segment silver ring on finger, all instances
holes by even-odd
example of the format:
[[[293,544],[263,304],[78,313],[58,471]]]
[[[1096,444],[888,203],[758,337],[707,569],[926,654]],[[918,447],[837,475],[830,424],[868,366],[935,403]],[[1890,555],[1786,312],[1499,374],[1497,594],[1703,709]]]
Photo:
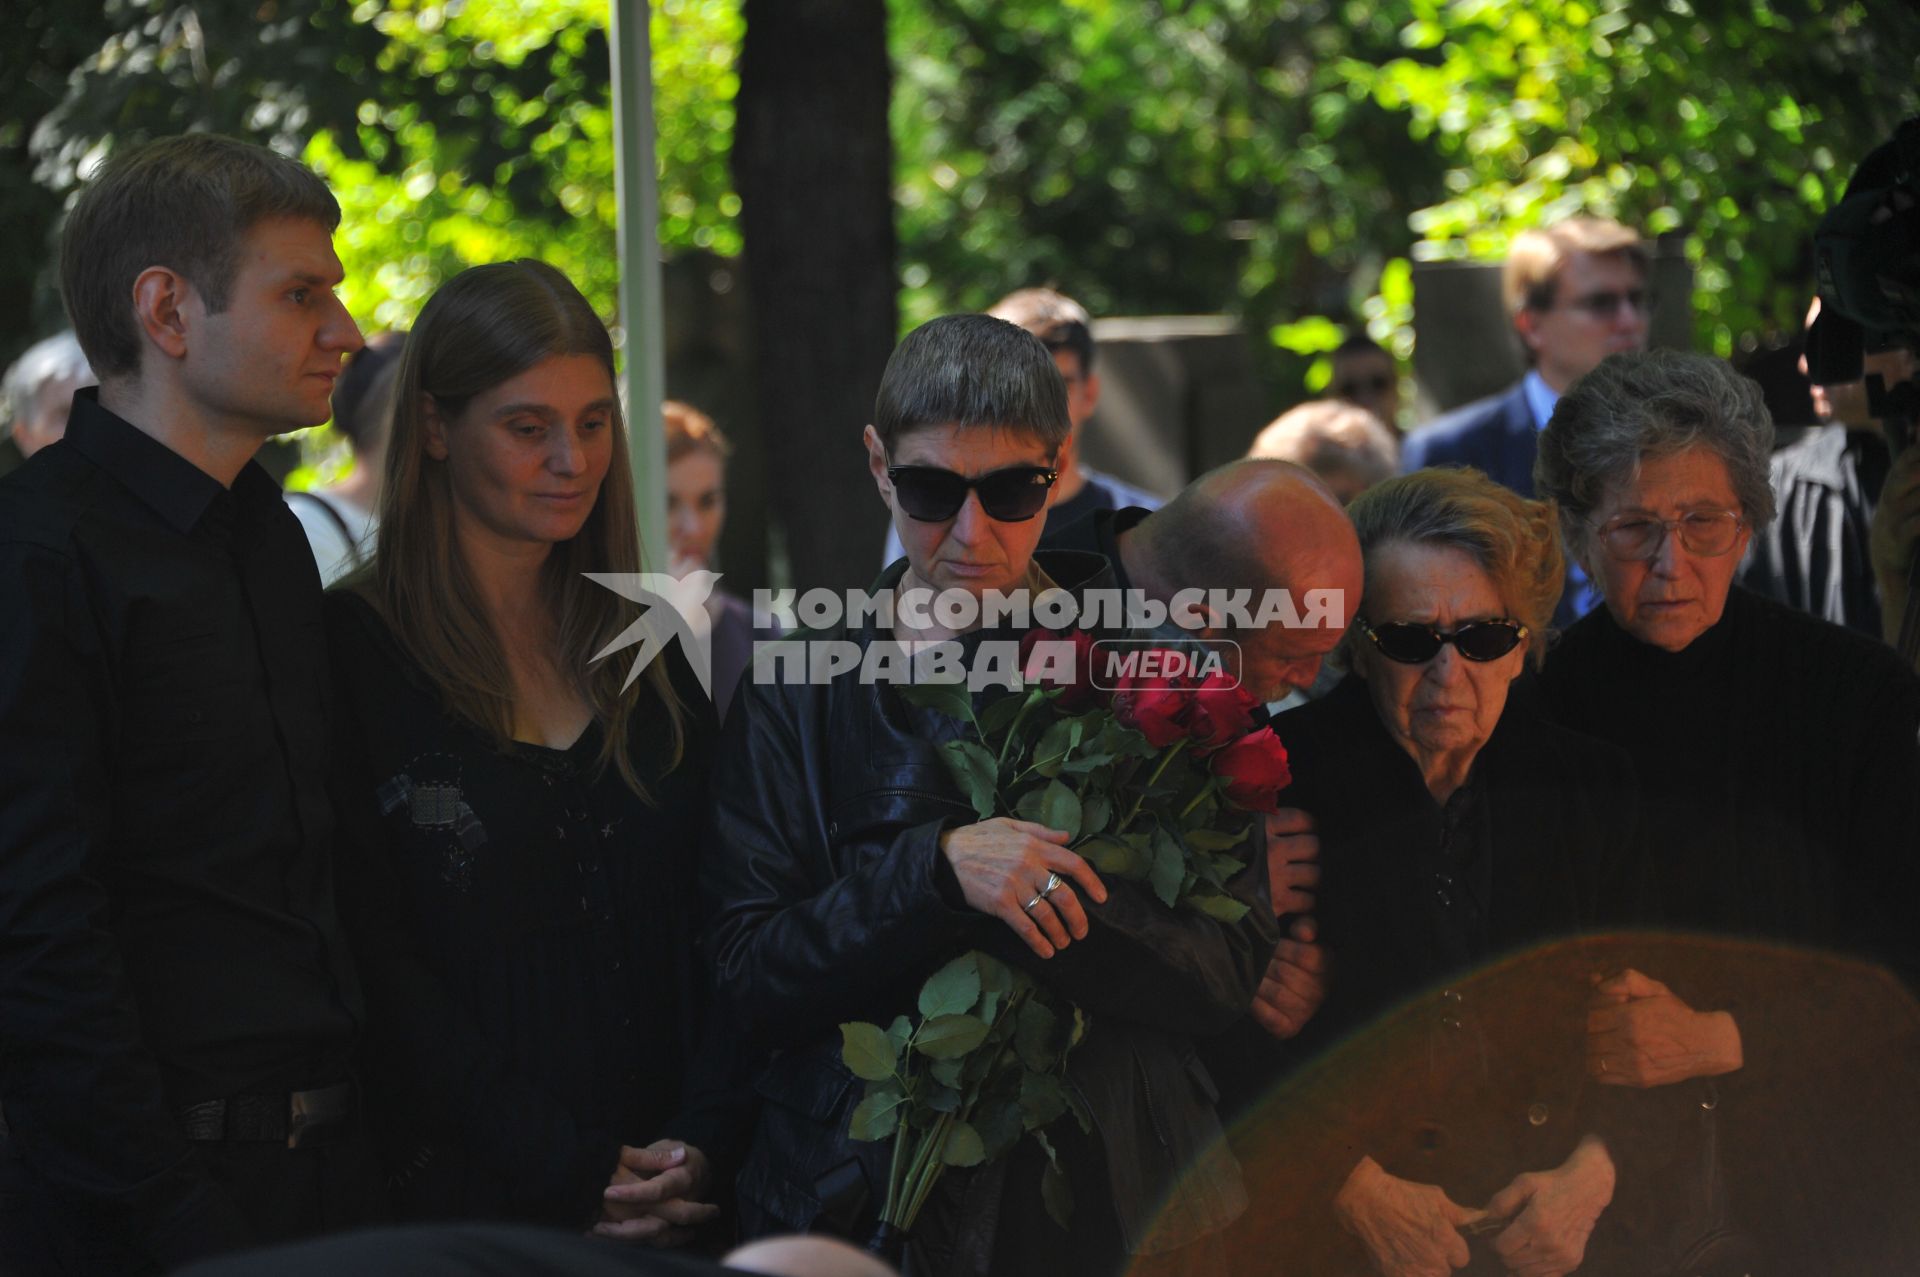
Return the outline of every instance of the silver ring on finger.
[[[1057,872],[1050,872],[1046,883],[1038,893],[1022,906],[1023,911],[1030,911],[1045,899],[1055,890],[1062,885],[1063,881]]]

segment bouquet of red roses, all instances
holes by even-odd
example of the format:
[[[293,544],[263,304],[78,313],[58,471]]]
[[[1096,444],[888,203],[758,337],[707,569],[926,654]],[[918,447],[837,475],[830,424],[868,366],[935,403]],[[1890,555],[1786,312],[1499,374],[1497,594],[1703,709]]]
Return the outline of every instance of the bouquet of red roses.
[[[1035,629],[1020,644],[1021,685],[976,712],[965,683],[920,683],[898,688],[909,701],[968,723],[971,734],[944,745],[943,758],[982,820],[1011,815],[1069,833],[1072,847],[1105,874],[1148,883],[1162,902],[1235,924],[1248,910],[1226,888],[1254,851],[1252,813],[1271,812],[1290,778],[1285,751],[1270,728],[1253,724],[1257,703],[1223,673],[1192,673],[1188,653],[1155,648],[1136,653],[1135,673],[1109,694],[1091,678],[1095,641],[1081,630],[1061,635]],[[920,991],[918,1022],[903,1014],[885,1029],[865,1021],[842,1024],[842,1060],[868,1085],[848,1129],[854,1140],[892,1139],[894,1150],[876,1246],[895,1254],[947,1166],[972,1166],[1003,1156],[1024,1134],[1036,1139],[1048,1158],[1041,1189],[1046,1209],[1063,1227],[1073,1199],[1046,1127],[1069,1114],[1086,1130],[1091,1119],[1065,1079],[1067,1055],[1086,1033],[1087,1018],[1030,977],[981,953],[968,953],[935,973]]]
[[[944,760],[981,819],[1008,815],[1067,832],[1073,848],[1103,873],[1149,884],[1162,902],[1237,923],[1248,908],[1228,894],[1225,884],[1247,864],[1253,813],[1275,811],[1278,793],[1291,781],[1284,747],[1270,727],[1254,725],[1258,703],[1225,672],[1190,673],[1196,663],[1181,649],[1149,648],[1130,652],[1132,671],[1107,692],[1092,677],[1096,643],[1085,631],[1053,632],[1036,628],[1020,642],[1021,686],[976,712],[966,686],[955,683],[917,683],[898,688],[909,701],[969,723],[971,735],[944,745]]]

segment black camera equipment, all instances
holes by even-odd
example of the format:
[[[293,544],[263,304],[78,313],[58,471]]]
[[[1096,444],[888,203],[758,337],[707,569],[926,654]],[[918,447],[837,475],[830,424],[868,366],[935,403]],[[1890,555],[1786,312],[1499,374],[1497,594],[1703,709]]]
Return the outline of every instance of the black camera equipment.
[[[1920,115],[1902,122],[1892,139],[1869,154],[1856,171],[1841,202],[1823,217],[1815,232],[1816,272],[1822,311],[1807,335],[1808,370],[1815,384],[1841,384],[1862,379],[1864,353],[1902,347],[1920,354]],[[1869,412],[1882,422],[1895,455],[1910,446],[1915,419],[1920,416],[1920,387],[1911,379],[1889,389],[1877,374],[1866,379]],[[1908,602],[1897,646],[1910,665],[1920,653],[1920,554],[1908,562]]]

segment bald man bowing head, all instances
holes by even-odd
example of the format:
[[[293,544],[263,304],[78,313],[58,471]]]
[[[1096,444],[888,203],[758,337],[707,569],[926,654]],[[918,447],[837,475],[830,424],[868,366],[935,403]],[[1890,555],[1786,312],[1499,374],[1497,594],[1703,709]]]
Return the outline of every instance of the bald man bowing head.
[[[1157,512],[1134,508],[1097,512],[1062,535],[1063,547],[1099,550],[1113,563],[1121,586],[1168,606],[1180,590],[1251,591],[1250,608],[1257,618],[1265,591],[1287,591],[1301,624],[1240,625],[1225,616],[1193,636],[1217,647],[1229,671],[1258,699],[1270,703],[1313,684],[1325,656],[1338,645],[1362,592],[1363,566],[1358,538],[1338,499],[1320,479],[1300,466],[1268,458],[1232,462],[1202,475]],[[1249,1013],[1266,1032],[1280,1039],[1296,1035],[1323,1001],[1325,960],[1311,915],[1319,876],[1317,837],[1306,812],[1284,808],[1267,818],[1267,852],[1274,913],[1291,919]],[[1329,592],[1332,607],[1307,607],[1313,592]]]

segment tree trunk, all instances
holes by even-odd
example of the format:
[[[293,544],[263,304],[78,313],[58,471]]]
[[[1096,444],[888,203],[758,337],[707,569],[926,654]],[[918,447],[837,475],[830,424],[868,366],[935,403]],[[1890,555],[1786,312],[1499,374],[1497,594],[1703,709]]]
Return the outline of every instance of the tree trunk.
[[[885,0],[747,0],[732,160],[750,279],[760,418],[775,517],[783,530],[795,586],[843,588],[871,581],[883,546],[885,515],[866,472],[860,438],[897,333]]]

